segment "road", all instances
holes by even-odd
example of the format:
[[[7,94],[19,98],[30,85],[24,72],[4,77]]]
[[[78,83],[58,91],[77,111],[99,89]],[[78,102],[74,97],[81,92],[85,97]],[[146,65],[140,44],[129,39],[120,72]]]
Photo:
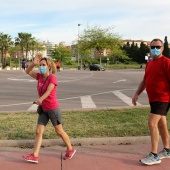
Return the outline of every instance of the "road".
[[[56,75],[58,82],[58,89],[57,94],[61,109],[72,109],[103,108],[117,107],[132,106],[131,99],[135,92],[144,74],[144,70],[117,70],[97,72],[87,71],[77,71],[65,70],[60,73]],[[14,71],[4,70],[0,70],[0,82],[1,86],[0,91],[0,112],[8,111],[19,111],[36,110],[37,106],[32,104],[37,97],[36,85],[36,81],[29,76],[25,73],[20,70],[19,71],[13,70]],[[147,95],[145,91],[140,95],[138,106],[148,105]]]

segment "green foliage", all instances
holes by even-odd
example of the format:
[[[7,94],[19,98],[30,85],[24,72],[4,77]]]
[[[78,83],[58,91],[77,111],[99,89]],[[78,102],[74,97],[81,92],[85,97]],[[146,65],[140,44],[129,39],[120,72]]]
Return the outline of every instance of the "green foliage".
[[[126,62],[132,60],[126,55],[125,51],[124,51],[117,47],[118,48],[115,48],[109,56],[109,60],[110,64],[118,63],[120,61]]]
[[[6,62],[6,57],[7,59],[6,55],[9,51],[10,46],[14,45],[13,44],[12,37],[10,35],[6,34],[0,33],[0,45],[1,59],[2,66],[5,67],[7,63]]]
[[[64,65],[74,65],[78,64],[74,61],[68,59],[68,61],[67,59],[64,63]]]
[[[120,47],[122,43],[121,37],[117,34],[113,32],[113,28],[108,28],[104,29],[98,26],[93,26],[95,27],[88,28],[84,30],[84,32],[80,35],[79,39],[79,43],[81,47],[82,50],[90,50],[94,49],[94,52],[97,54],[93,57],[99,57],[100,59],[100,65],[101,63],[101,62],[103,54],[102,54],[105,49],[110,50],[112,54],[116,57],[123,57],[122,53],[123,53],[121,48]]]
[[[66,63],[68,59],[68,63],[70,59],[71,61],[71,50],[70,49],[66,47],[61,45],[61,46],[54,48],[51,52],[52,55],[51,56],[56,62],[57,60],[61,62]]]
[[[145,59],[146,53],[149,53],[149,48],[146,44],[145,45],[142,41],[139,48],[138,45],[134,43],[134,40],[130,46],[130,44],[128,41],[127,44],[123,45],[123,47],[122,48],[129,57],[131,60],[132,61],[139,63],[145,63],[146,61]],[[124,61],[127,62],[127,60]]]

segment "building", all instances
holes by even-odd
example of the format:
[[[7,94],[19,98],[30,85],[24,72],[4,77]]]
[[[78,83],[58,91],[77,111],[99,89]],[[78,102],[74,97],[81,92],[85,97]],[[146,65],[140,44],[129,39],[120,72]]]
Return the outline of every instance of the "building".
[[[138,47],[140,47],[140,45],[142,42],[146,45],[148,46],[150,43],[150,41],[138,40],[125,39],[124,41],[123,39],[123,45],[127,44],[128,41],[130,45],[134,42],[135,46],[137,44]]]
[[[59,46],[66,46],[66,42],[64,41],[63,41],[59,43]]]
[[[59,46],[55,43],[47,41],[45,41],[47,42],[43,41],[43,44],[46,48],[46,55],[47,57],[51,57],[51,51],[55,48]]]

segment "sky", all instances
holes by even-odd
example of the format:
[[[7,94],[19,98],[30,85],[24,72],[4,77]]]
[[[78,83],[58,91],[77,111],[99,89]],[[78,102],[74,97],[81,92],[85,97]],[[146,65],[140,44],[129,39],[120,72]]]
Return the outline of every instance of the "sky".
[[[66,45],[71,45],[78,37],[78,31],[81,35],[84,29],[91,27],[98,26],[105,29],[105,28],[114,27],[113,32],[116,33],[122,37],[122,39],[141,40],[150,41],[155,38],[159,38],[164,41],[165,36],[170,37],[170,0],[160,0],[162,1],[154,0],[0,0],[0,32],[8,34],[13,38],[17,37],[19,32],[29,33],[39,41],[49,41],[57,44],[62,41],[66,41]],[[82,24],[79,27],[78,24]]]

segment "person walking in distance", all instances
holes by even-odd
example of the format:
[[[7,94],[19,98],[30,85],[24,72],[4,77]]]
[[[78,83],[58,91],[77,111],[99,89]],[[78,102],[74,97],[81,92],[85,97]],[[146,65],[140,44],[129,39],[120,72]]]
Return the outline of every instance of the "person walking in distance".
[[[26,60],[24,59],[23,58],[21,64],[22,66],[22,70],[25,71],[26,65]]]
[[[57,73],[60,73],[60,63],[57,59],[56,65],[57,69]]]
[[[150,132],[151,142],[151,151],[147,157],[143,159],[140,160],[141,163],[148,165],[158,164],[161,163],[161,159],[166,158],[170,158],[169,139],[169,134],[168,132],[166,116],[170,106],[170,59],[162,55],[163,49],[164,51],[164,46],[163,42],[159,39],[153,39],[150,44],[150,51],[152,58],[152,60],[151,60],[147,63],[144,76],[133,98],[132,97],[132,102],[135,106],[138,99],[138,97],[142,92],[146,87],[146,89],[150,105],[150,111],[148,120],[148,124]],[[162,139],[163,144],[164,148],[157,154],[158,150],[159,136],[159,132]]]
[[[42,58],[42,56],[41,55],[37,55],[30,66],[26,69],[26,73],[30,75],[32,77],[37,80],[37,89],[39,97],[39,98],[34,101],[36,102],[33,102],[40,106],[38,106],[38,111],[39,115],[38,116],[38,120],[36,130],[36,135],[34,145],[33,153],[25,156],[22,156],[24,160],[31,162],[38,163],[38,159],[40,148],[42,143],[42,139],[43,133],[47,124],[50,119],[52,123],[56,132],[62,139],[66,145],[67,149],[64,159],[71,159],[75,153],[76,151],[72,146],[69,138],[65,131],[63,129],[62,125],[62,121],[61,110],[60,110],[58,101],[56,96],[57,86],[57,80],[55,75],[56,73],[56,68],[55,64],[51,59],[47,58]],[[34,72],[33,69],[35,65],[39,65],[39,69],[40,73]]]

